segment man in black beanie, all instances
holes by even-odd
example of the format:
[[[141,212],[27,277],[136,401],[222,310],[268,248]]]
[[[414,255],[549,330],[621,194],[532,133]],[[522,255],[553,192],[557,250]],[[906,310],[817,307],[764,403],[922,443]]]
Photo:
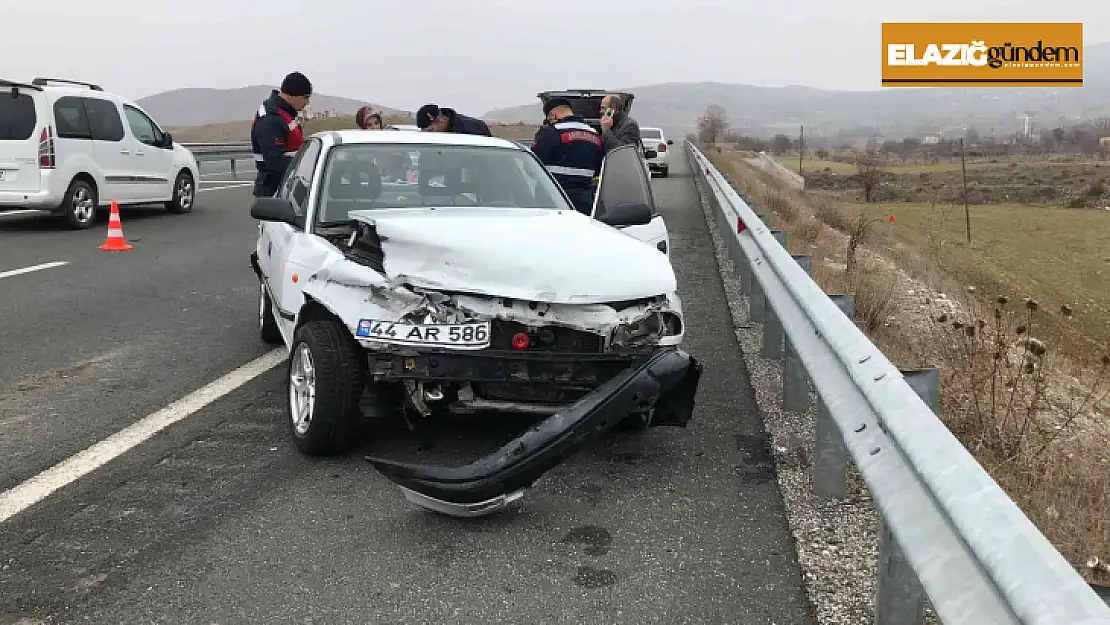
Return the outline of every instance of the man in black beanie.
[[[416,115],[416,125],[425,132],[444,132],[485,136],[493,136],[488,126],[483,120],[457,113],[453,108],[442,108],[435,104],[426,104],[419,109]]]
[[[312,84],[300,71],[286,75],[279,90],[273,90],[270,95],[260,106],[256,112],[251,132],[251,138],[253,157],[258,171],[253,191],[254,197],[273,196],[290,162],[304,142],[304,134],[297,118],[299,113],[308,105],[312,92]]]

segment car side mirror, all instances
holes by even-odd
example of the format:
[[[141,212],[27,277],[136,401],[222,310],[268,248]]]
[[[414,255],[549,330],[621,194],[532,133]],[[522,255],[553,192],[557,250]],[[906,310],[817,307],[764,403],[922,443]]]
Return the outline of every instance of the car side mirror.
[[[173,147],[173,138],[171,134],[165,131],[162,136],[162,147],[169,149]]]
[[[629,226],[650,224],[652,217],[652,210],[647,204],[640,202],[628,202],[619,204],[606,210],[604,217],[598,220],[608,225],[619,228]]]
[[[269,197],[259,197],[254,200],[251,209],[251,218],[261,221],[284,223],[300,228],[304,227],[302,217],[297,215],[291,201],[283,198]]]
[[[674,145],[674,141],[673,139],[669,139],[666,141],[667,145]]]
[[[658,154],[655,150],[651,149],[645,149],[645,158],[650,159],[655,158]]]

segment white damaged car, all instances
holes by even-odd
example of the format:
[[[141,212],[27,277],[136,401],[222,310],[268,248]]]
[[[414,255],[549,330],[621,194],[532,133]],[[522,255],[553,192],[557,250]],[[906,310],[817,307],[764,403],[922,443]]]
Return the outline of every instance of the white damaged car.
[[[275,196],[256,199],[250,213],[260,222],[257,246],[250,259],[259,280],[259,325],[262,339],[288,348],[288,426],[297,449],[311,455],[343,452],[355,444],[362,418],[397,414],[414,424],[437,412],[518,412],[546,417],[499,451],[464,467],[431,467],[367,458],[414,502],[449,514],[485,514],[516,498],[539,477],[595,435],[618,424],[685,426],[691,417],[702,365],[679,348],[685,328],[663,220],[655,211],[650,182],[633,145],[613,151],[606,158],[592,215],[579,214],[534,153],[512,141],[480,136],[405,131],[333,131],[314,134],[298,152]],[[397,176],[398,162],[413,168],[404,176]]]

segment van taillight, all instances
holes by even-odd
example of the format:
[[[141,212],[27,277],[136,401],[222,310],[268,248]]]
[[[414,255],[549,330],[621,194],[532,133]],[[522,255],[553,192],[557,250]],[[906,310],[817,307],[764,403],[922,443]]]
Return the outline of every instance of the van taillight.
[[[56,161],[55,147],[52,127],[48,125],[43,128],[40,137],[40,141],[38,149],[38,159],[40,169],[55,169]]]
[[[656,151],[661,153],[666,152],[667,148],[667,146],[665,142],[660,142]]]

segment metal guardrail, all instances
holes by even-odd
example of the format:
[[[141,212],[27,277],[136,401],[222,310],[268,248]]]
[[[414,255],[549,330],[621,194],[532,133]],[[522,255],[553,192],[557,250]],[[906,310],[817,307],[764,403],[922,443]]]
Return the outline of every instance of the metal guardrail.
[[[1032,523],[937,417],[938,369],[906,371],[897,369],[855,324],[852,295],[828,295],[810,278],[811,257],[790,255],[785,248],[785,232],[771,230],[700,151],[687,140],[687,154],[696,178],[703,184],[732,261],[738,270],[751,321],[762,323],[762,356],[783,361],[782,403],[785,410],[806,411],[809,407],[809,382],[814,386],[817,403],[813,484],[818,495],[843,498],[849,455],[860,472],[882,517],[875,622],[879,625],[916,625],[922,622],[926,596],[943,625],[1110,625],[1110,608]]]
[[[179,144],[192,152],[199,166],[203,171],[203,162],[229,161],[233,177],[237,177],[237,160],[252,159],[252,153],[251,142],[229,142],[227,143],[183,143]]]

